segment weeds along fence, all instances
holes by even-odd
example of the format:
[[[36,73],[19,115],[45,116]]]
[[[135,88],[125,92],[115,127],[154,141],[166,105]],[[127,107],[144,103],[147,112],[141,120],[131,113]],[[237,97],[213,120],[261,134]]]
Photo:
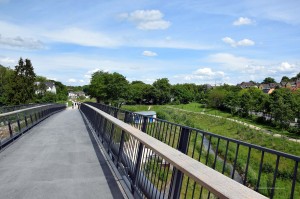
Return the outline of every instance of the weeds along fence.
[[[45,105],[45,103],[42,103],[38,104],[25,104],[13,106],[4,106],[0,107],[0,114],[3,113],[11,112],[14,111],[22,109],[29,108],[37,106]]]
[[[106,109],[107,113],[89,104],[83,104],[79,107],[85,119],[93,130],[93,133],[97,140],[101,143],[118,170],[130,190],[133,194],[135,198],[154,198],[156,199],[169,198],[175,199],[182,198],[267,198],[262,195],[250,189],[212,169],[198,161],[184,154],[189,150],[184,140],[188,139],[189,135],[185,127],[181,128],[181,132],[178,138],[179,142],[176,149],[145,133],[154,127],[151,126],[153,122],[146,117],[141,117],[139,122],[135,121],[133,127],[132,122],[134,115],[128,112],[123,112],[112,107],[102,106]],[[118,119],[119,117],[123,120]]]
[[[270,198],[300,198],[300,178],[299,165],[300,157],[241,141],[193,128],[181,125],[156,118],[149,117],[102,104],[94,103],[87,103],[90,105],[115,117],[123,121],[164,143],[176,149],[222,174],[227,176],[243,185],[248,187]],[[150,152],[144,151],[144,158],[148,160],[145,169],[144,175],[155,176],[154,179],[150,178],[149,181],[157,186],[164,183],[161,181],[169,182],[169,177],[165,171],[161,173],[159,165],[162,164],[161,160]],[[183,198],[189,198],[198,194],[200,195],[210,196],[209,192],[205,191],[203,187],[199,186],[196,190],[197,183],[188,176],[184,176],[181,187],[180,194]],[[104,136],[104,140],[115,139],[114,135],[111,139],[108,131]],[[149,167],[160,170],[153,173],[153,170],[148,172]],[[149,157],[152,157],[150,162]]]
[[[15,140],[23,134],[28,130],[41,121],[53,114],[66,108],[66,105],[56,104],[46,104],[42,105],[36,105],[32,107],[28,107],[26,108],[0,114],[0,149],[6,146]]]

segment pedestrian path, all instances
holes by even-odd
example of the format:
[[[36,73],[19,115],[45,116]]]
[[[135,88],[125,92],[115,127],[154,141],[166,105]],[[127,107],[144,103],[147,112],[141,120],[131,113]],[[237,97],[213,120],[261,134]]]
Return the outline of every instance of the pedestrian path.
[[[14,143],[0,153],[0,198],[10,199],[16,199],[20,198],[29,199],[46,198],[80,199],[84,198],[88,199],[97,198],[123,198],[122,193],[102,154],[95,145],[92,135],[87,129],[78,109],[69,109],[56,114],[43,121]]]

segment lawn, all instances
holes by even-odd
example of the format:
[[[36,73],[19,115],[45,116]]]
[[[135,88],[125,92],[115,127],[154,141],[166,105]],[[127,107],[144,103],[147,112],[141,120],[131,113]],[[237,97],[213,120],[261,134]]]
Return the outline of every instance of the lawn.
[[[226,120],[231,115],[215,110],[205,109],[198,104],[190,104],[186,105],[177,105],[171,107],[192,111],[194,113],[171,108],[170,105],[158,106],[151,106],[151,110],[156,111],[158,117],[169,121],[199,129],[239,140],[295,155],[300,156],[300,144],[281,138],[275,137],[254,129],[245,126],[232,121]],[[291,189],[291,180],[293,176],[293,170],[294,162],[285,158],[281,158],[279,163],[276,183],[275,198],[287,198]],[[262,167],[263,172],[261,176],[259,192],[269,196],[271,190],[267,188],[272,186],[273,176],[276,160],[276,156],[265,152],[264,161]],[[213,155],[208,155],[206,150],[200,148],[199,143],[201,143],[201,136],[196,137],[192,132],[188,150],[188,155],[196,159],[200,159],[201,162],[206,164],[212,168],[214,160]],[[231,163],[236,162],[239,173],[243,176],[246,165],[248,151],[248,147],[240,146],[237,160],[235,160],[236,149],[236,145],[230,143],[228,151],[227,161]],[[259,164],[261,157],[261,152],[257,150],[253,149],[251,153],[250,161],[247,176],[247,185],[253,188],[256,186],[258,176]],[[164,137],[152,131],[150,126],[150,135],[168,144],[173,147],[177,146],[176,141],[173,143],[167,143],[171,134],[177,139],[175,129],[171,130],[167,127],[156,124],[157,132],[162,131],[166,132]],[[143,106],[123,106],[123,109],[134,111],[148,110],[149,106],[141,105]],[[220,141],[217,153],[219,157],[224,157],[225,153],[226,141]],[[295,194],[296,199],[300,194],[300,190],[299,183],[300,175],[297,175],[297,181]],[[222,168],[222,161],[217,161],[215,165],[215,169],[221,172]],[[217,142],[216,138],[211,138],[212,148],[216,148]],[[224,117],[221,118],[199,113],[204,111],[209,114],[218,115]],[[228,169],[225,169],[225,175],[230,176]],[[186,184],[185,187],[190,185]]]

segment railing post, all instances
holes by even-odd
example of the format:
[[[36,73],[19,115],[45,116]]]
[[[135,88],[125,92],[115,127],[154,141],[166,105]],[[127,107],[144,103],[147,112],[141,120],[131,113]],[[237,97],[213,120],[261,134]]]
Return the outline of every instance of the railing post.
[[[108,148],[108,154],[111,150],[111,146],[113,139],[114,132],[115,130],[115,126],[113,122],[112,125],[109,141]],[[117,118],[118,112],[118,110],[117,109],[113,109],[114,111],[114,117]]]
[[[13,137],[12,128],[11,127],[11,123],[12,122],[8,121],[8,125],[10,136],[11,137]]]
[[[21,132],[21,128],[19,115],[17,115],[17,121],[19,132]]]
[[[118,169],[119,167],[119,163],[121,160],[123,151],[125,136],[125,132],[126,131],[122,130],[120,144],[118,154],[117,156],[117,160],[116,165]],[[128,120],[128,114],[129,116],[128,112],[125,112],[125,116],[124,121],[126,124]]]
[[[180,193],[183,179],[183,175],[182,172],[175,168],[173,171],[172,176],[170,189],[169,194],[169,199],[179,199],[180,197]],[[182,127],[180,137],[178,148],[178,150],[185,154],[187,154],[188,150],[188,142],[190,133],[190,129],[186,128],[187,127]]]
[[[26,114],[24,118],[25,120],[26,127],[28,127],[27,117]]]
[[[32,114],[30,114],[31,126],[33,125],[33,121]]]
[[[132,190],[132,194],[134,194],[136,185],[137,183],[137,179],[139,175],[141,163],[142,163],[142,158],[144,146],[140,141],[138,151],[136,162],[136,163],[133,175],[132,184],[131,186]],[[146,133],[147,123],[148,118],[144,116],[143,119],[143,125],[141,130],[145,133]]]

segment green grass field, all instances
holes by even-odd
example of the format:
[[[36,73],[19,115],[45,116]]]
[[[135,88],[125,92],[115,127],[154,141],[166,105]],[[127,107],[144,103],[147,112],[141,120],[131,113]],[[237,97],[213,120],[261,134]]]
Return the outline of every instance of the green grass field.
[[[265,133],[250,128],[232,121],[226,120],[230,115],[219,111],[203,108],[198,104],[181,105],[176,105],[172,107],[195,112],[196,113],[187,112],[181,110],[170,108],[170,105],[158,106],[151,106],[151,110],[156,111],[158,118],[164,119],[173,122],[192,127],[217,134],[254,144],[291,154],[299,156],[300,154],[300,144],[282,138],[274,137]],[[294,162],[281,157],[279,164],[276,183],[275,198],[289,198],[289,194],[291,189],[291,184],[293,173]],[[271,154],[265,153],[263,166],[262,168],[263,172],[261,176],[259,192],[267,196],[270,196],[270,189],[267,188],[272,186],[274,169],[275,171],[276,156]],[[261,155],[260,151],[253,149],[251,153],[247,179],[247,184],[252,188],[256,186]],[[200,160],[202,163],[206,163],[207,152],[199,150],[199,144],[194,143],[200,143],[201,137],[200,135],[196,140],[195,135],[192,135],[189,146],[188,155],[196,159],[198,159],[200,153],[202,153]],[[242,176],[246,166],[248,147],[240,146],[237,161],[237,169]],[[233,163],[235,160],[236,145],[230,144],[227,157],[229,162]],[[148,110],[149,106],[123,106],[123,109],[134,111]],[[221,140],[219,144],[218,156],[224,157],[226,142]],[[299,185],[300,175],[298,171],[296,188],[294,198],[300,197],[300,189]],[[222,162],[217,160],[216,169],[221,172],[222,166]],[[222,116],[224,118],[218,118],[204,114],[202,114],[196,112],[204,112],[209,114]],[[208,163],[207,165],[211,167],[213,164],[213,157],[208,157]],[[212,147],[216,148],[217,138],[211,139]],[[161,140],[169,140],[162,137],[158,137],[154,134],[153,136]],[[225,175],[229,176],[229,172],[225,170]],[[194,145],[197,149],[193,152]],[[176,137],[176,132],[172,134]],[[185,187],[190,185],[186,184]],[[167,133],[165,136],[169,136]],[[176,146],[176,142],[173,146]]]

